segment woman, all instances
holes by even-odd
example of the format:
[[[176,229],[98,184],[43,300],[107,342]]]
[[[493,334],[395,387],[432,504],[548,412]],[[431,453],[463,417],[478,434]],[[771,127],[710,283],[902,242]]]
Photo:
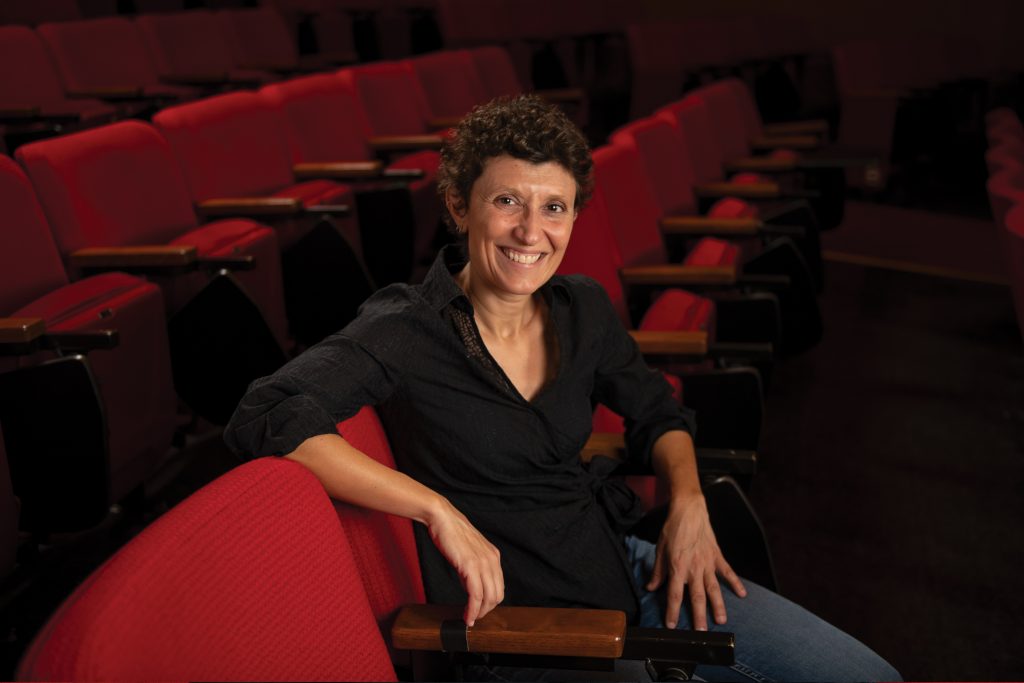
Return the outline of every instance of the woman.
[[[499,604],[598,607],[623,610],[635,624],[705,629],[710,621],[737,632],[738,662],[734,669],[699,668],[704,677],[801,678],[896,679],[898,674],[862,645],[774,594],[741,581],[721,555],[709,522],[696,471],[691,415],[679,407],[662,375],[647,368],[600,286],[584,277],[554,275],[571,236],[573,221],[591,192],[591,161],[583,136],[558,110],[531,96],[493,102],[470,113],[442,152],[439,184],[452,226],[464,243],[444,249],[421,286],[391,285],[369,299],[354,322],[269,377],[253,383],[225,432],[229,445],[243,454],[282,454],[310,468],[334,498],[414,519],[427,598],[434,603],[466,603],[465,619],[469,626]],[[624,535],[630,515],[599,477],[583,468],[578,455],[590,432],[592,407],[600,401],[626,417],[629,457],[650,464],[671,490],[670,511],[657,547]],[[334,426],[366,404],[376,405],[392,442],[399,471],[383,467],[345,443]],[[842,670],[834,660],[803,665],[814,650],[847,659]]]

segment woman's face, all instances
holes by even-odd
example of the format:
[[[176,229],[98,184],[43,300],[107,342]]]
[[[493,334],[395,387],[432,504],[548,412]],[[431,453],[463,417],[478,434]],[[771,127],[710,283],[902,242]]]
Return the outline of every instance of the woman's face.
[[[574,205],[576,185],[572,175],[559,163],[549,162],[536,164],[504,155],[486,162],[482,173],[473,186],[461,213],[457,212],[450,195],[448,206],[461,229],[468,230],[468,245],[473,287],[483,286],[500,295],[530,295],[537,291],[556,271],[567,247],[576,213]]]

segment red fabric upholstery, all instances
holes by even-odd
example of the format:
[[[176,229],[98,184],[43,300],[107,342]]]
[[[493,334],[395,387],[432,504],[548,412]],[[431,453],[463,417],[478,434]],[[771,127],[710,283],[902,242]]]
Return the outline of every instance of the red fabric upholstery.
[[[409,59],[408,62],[419,81],[425,96],[430,116],[435,118],[448,117],[462,117],[475,106],[490,100],[469,53],[464,50],[444,50]]]
[[[65,95],[63,84],[45,46],[35,31],[25,27],[15,26],[0,26],[0,108],[11,109],[38,107],[43,114],[54,114],[75,113],[85,122],[111,116],[115,113],[114,108],[97,100],[89,99],[68,99]]]
[[[288,147],[283,124],[278,112],[252,92],[236,92],[164,109],[153,118],[153,123],[170,142],[185,174],[194,201],[198,202],[217,197],[263,196],[292,184],[291,153]]]
[[[668,261],[659,225],[661,215],[657,200],[651,187],[636,149],[618,145],[605,145],[593,151],[595,181],[602,191],[608,210],[608,215],[624,264],[628,266],[661,264]]]
[[[281,68],[296,67],[299,62],[298,49],[286,23],[277,11],[271,5],[254,9],[233,9],[217,12],[216,17],[221,27],[223,39],[232,52],[236,66],[244,68],[255,68],[276,67]]]
[[[221,26],[213,12],[205,10],[192,10],[185,12],[139,14],[135,21],[150,50],[159,74],[174,76],[229,76],[266,83],[277,79],[276,75],[270,72],[253,69],[240,69],[236,67],[235,57],[224,37]]]
[[[16,154],[31,178],[49,221],[62,256],[87,246],[119,246],[168,243],[197,245],[201,256],[253,255],[257,268],[237,273],[237,278],[257,304],[280,343],[285,344],[287,335],[277,238],[272,228],[247,220],[218,221],[199,227],[185,182],[168,142],[151,125],[138,121],[128,121],[22,146]],[[199,273],[166,280],[165,291],[170,312],[178,310],[205,285],[206,275]]]
[[[350,82],[366,113],[371,135],[402,135],[430,133],[426,122],[430,115],[425,93],[408,62],[377,62],[346,69],[339,73],[344,82]]]
[[[675,126],[694,167],[694,178],[697,183],[717,182],[723,180],[723,153],[719,147],[706,106],[697,98],[685,97],[658,110],[656,116]]]
[[[372,610],[382,629],[388,628],[398,609],[405,604],[425,602],[425,598],[411,522],[406,519],[336,502],[336,509],[348,536]],[[386,466],[396,467],[387,437],[373,407],[364,407],[358,414],[338,424],[338,431],[351,445]]]
[[[300,465],[283,459],[266,458],[247,463],[209,484],[149,526],[88,578],[65,602],[32,643],[17,673],[24,680],[395,680],[395,675],[366,598],[348,541],[329,500],[318,481]]]
[[[725,79],[702,87],[692,91],[688,97],[693,97],[703,102],[708,110],[713,133],[725,159],[730,160],[749,156],[751,152],[749,142],[751,137],[748,131],[748,122],[742,111],[736,105],[734,85]]]
[[[118,272],[99,275],[68,284],[47,223],[26,176],[12,160],[0,156],[0,198],[7,212],[7,228],[0,233],[0,316],[41,317],[52,331],[119,330],[120,341],[116,349],[92,352],[89,356],[106,413],[108,426],[112,500],[118,500],[153,472],[168,448],[175,425],[176,399],[172,384],[163,299],[156,285]]]
[[[82,19],[83,15],[77,0],[50,0],[46,2],[15,2],[11,1],[0,3],[0,23],[33,26],[46,22],[71,21]]]
[[[687,331],[702,330],[714,334],[714,305],[712,301],[681,289],[668,289],[656,298],[643,316],[639,329],[647,331]]]
[[[679,130],[675,125],[660,117],[648,117],[632,122],[614,132],[609,140],[613,144],[636,149],[648,173],[653,191],[663,214],[693,214],[697,212],[697,204],[692,189],[696,181],[696,172]]]
[[[467,51],[476,67],[479,80],[483,85],[488,100],[503,95],[516,95],[525,92],[523,85],[516,71],[513,61],[506,48],[498,46],[485,46],[472,48]]]
[[[732,197],[726,197],[715,202],[709,210],[707,215],[711,217],[724,218],[753,218],[758,216],[760,212],[757,206],[745,200]]]
[[[258,94],[279,109],[284,120],[293,163],[370,160],[375,157],[366,140],[369,128],[366,116],[350,82],[333,73],[292,79],[262,88]],[[424,175],[408,184],[416,218],[416,254],[426,256],[431,247],[440,217],[440,204],[436,191],[436,176],[439,158],[436,151],[424,151],[398,157],[388,167],[422,170]]]
[[[5,228],[0,231],[0,315],[8,315],[14,310],[46,293],[66,285],[68,281],[60,256],[30,183],[18,165],[10,157],[0,156],[0,203],[3,207]]]
[[[687,254],[684,260],[685,265],[700,266],[712,266],[729,265],[737,262],[739,255],[738,247],[734,244],[723,240],[711,238],[703,238]]]
[[[187,99],[199,95],[196,89],[161,84],[154,62],[135,24],[124,17],[107,17],[98,19],[44,24],[38,27],[37,31],[49,48],[67,90],[71,91],[110,87],[141,87],[146,94],[176,97]]]
[[[292,169],[292,154],[286,133],[285,121],[279,108],[252,92],[236,92],[162,110],[152,120],[168,139],[185,173],[193,200],[197,202],[219,197],[253,197],[274,196],[299,198],[305,207],[322,204],[346,204],[352,213],[336,220],[340,230],[355,240],[359,235],[355,206],[349,185],[327,181],[295,184]],[[296,221],[280,221],[275,223],[281,248],[288,248],[298,240],[318,218],[311,215]]]

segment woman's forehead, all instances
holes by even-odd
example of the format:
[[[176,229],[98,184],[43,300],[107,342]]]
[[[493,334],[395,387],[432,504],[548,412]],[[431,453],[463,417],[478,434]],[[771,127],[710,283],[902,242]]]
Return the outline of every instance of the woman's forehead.
[[[477,189],[492,188],[502,186],[520,186],[553,191],[575,193],[576,189],[575,180],[570,172],[558,162],[548,161],[538,163],[512,157],[508,155],[488,158],[485,162],[480,176],[475,183]]]

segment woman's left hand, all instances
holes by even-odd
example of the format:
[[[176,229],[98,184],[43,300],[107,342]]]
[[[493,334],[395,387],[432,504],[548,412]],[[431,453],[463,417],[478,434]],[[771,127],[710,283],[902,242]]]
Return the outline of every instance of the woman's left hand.
[[[646,588],[650,591],[656,590],[667,580],[665,625],[669,628],[675,628],[678,622],[685,587],[689,587],[693,627],[698,630],[707,630],[707,603],[710,601],[715,624],[726,624],[726,610],[718,578],[719,573],[738,596],[745,597],[746,591],[741,581],[723,557],[710,524],[706,505],[702,495],[697,494],[673,500],[658,542],[654,569]]]

